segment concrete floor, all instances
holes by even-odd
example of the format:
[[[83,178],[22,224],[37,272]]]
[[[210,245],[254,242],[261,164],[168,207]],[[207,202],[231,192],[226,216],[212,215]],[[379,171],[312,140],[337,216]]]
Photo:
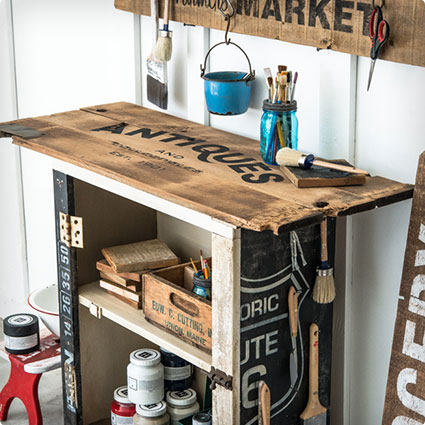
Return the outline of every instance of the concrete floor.
[[[43,425],[63,425],[63,419],[61,377],[61,369],[57,369],[43,374],[39,383],[39,397],[43,420]],[[14,399],[10,407],[7,421],[0,421],[0,424],[9,425],[28,425],[28,420],[25,408],[22,402],[18,399]],[[0,357],[0,390],[5,385],[9,377],[10,365],[8,361]],[[1,318],[0,320],[0,340],[3,340],[2,330],[3,328]]]

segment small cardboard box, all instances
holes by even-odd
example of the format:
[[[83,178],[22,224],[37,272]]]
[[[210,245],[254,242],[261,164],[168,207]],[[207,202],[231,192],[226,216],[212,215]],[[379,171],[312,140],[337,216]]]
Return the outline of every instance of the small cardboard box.
[[[156,271],[143,276],[143,307],[146,320],[169,332],[177,335],[189,343],[211,354],[212,344],[212,311],[211,302],[191,292],[193,285],[192,281],[194,272],[191,263],[185,263]],[[200,269],[200,262],[195,262],[196,266]]]

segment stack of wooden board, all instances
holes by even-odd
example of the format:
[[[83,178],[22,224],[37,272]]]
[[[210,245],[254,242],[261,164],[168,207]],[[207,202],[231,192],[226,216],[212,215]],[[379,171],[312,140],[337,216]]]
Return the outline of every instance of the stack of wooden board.
[[[142,275],[153,270],[178,264],[179,259],[168,247],[165,243],[157,239],[106,248],[102,249],[102,254],[106,257],[95,264],[100,273],[100,286],[105,289],[111,294],[138,309],[142,308]]]

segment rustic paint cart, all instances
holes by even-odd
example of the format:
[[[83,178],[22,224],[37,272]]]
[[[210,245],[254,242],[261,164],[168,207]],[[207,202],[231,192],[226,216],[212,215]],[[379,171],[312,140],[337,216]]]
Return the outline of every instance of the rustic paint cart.
[[[0,135],[13,137],[15,143],[51,157],[54,184],[63,374],[65,424],[91,424],[108,417],[112,391],[124,382],[129,351],[144,346],[163,347],[188,360],[196,367],[196,387],[204,385],[206,371],[217,385],[213,393],[214,425],[257,424],[257,383],[262,378],[271,388],[272,424],[295,424],[307,401],[308,327],[313,320],[320,325],[320,397],[323,404],[329,407],[332,333],[332,305],[318,305],[311,300],[311,290],[320,256],[319,225],[325,215],[331,218],[327,237],[334,242],[335,217],[353,214],[404,200],[412,197],[412,186],[377,177],[368,178],[366,185],[340,188],[298,189],[286,180],[277,168],[263,163],[258,152],[258,142],[127,103],[115,103],[32,119],[26,119],[0,125]],[[213,281],[212,322],[212,353],[204,350],[148,322],[141,311],[130,308],[98,287],[95,265],[102,247],[156,238],[158,234],[158,212],[208,232],[211,242]],[[297,381],[291,386],[288,367],[291,344],[288,322],[287,294],[290,284],[298,289],[300,305]],[[330,243],[332,257],[335,243]]]

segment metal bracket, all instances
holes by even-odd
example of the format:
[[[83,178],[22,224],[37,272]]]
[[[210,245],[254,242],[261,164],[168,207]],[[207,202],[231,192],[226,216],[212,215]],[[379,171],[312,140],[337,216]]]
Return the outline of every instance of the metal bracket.
[[[60,237],[61,241],[65,243],[69,247],[83,248],[83,221],[81,217],[71,216],[60,211]]]
[[[215,368],[215,367],[211,366],[211,370],[210,371],[207,375],[210,379],[212,382],[210,386],[211,390],[215,389],[217,384],[223,387],[228,390],[232,391],[233,389],[233,377],[230,375],[228,375],[224,372]]]

